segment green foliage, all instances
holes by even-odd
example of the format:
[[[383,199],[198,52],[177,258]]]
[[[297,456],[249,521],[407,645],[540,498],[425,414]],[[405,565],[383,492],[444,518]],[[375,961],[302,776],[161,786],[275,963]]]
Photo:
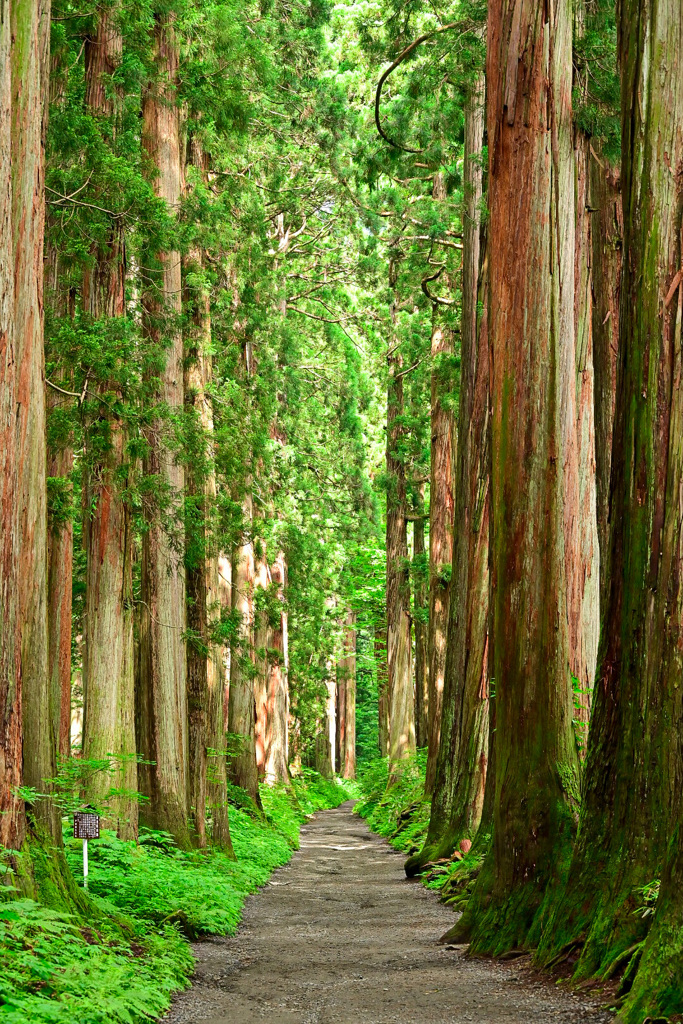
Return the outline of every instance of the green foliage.
[[[431,805],[431,801],[424,796],[424,790],[427,754],[426,750],[418,750],[414,756],[402,763],[398,779],[389,787],[388,759],[379,758],[359,766],[358,781],[361,796],[355,809],[359,815],[367,820],[369,827],[378,834],[388,839],[392,846],[406,853],[412,853],[421,848],[426,838]]]
[[[9,900],[0,904],[0,1024],[136,1024],[157,1019],[168,1007],[173,992],[187,985],[193,969],[193,959],[187,939],[210,934],[234,934],[246,896],[265,884],[274,869],[287,862],[298,845],[299,828],[309,813],[344,802],[351,793],[347,785],[309,772],[294,781],[294,792],[263,787],[262,797],[267,817],[231,806],[230,825],[236,861],[217,851],[180,851],[169,833],[142,830],[138,842],[120,841],[111,831],[89,844],[89,890],[93,911],[92,919],[84,920],[50,909],[28,900]],[[76,879],[82,883],[82,844],[65,832],[66,857]]]
[[[98,920],[97,927],[91,927],[29,900],[14,900],[0,905],[0,1021],[4,1024],[70,1024],[129,1024],[155,1019],[167,1008],[172,992],[186,985],[194,963],[190,949],[175,927],[169,925],[150,932],[129,921],[125,933]]]

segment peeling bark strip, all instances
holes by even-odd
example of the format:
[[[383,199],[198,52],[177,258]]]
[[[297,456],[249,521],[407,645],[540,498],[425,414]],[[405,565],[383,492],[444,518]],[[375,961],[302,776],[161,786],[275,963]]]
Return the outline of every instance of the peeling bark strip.
[[[635,890],[659,874],[680,809],[683,619],[680,559],[683,555],[683,390],[681,380],[682,293],[667,308],[666,299],[682,264],[681,223],[683,204],[683,10],[678,0],[621,0],[618,25],[622,91],[622,166],[624,249],[618,376],[610,502],[610,566],[578,840],[567,890],[552,922],[553,944],[561,945],[579,936],[586,939],[578,969],[581,975],[592,974],[643,937],[649,923],[635,912]],[[649,974],[650,995],[660,1016],[655,994],[666,986],[665,974]],[[680,915],[680,889],[669,908]],[[670,879],[680,874],[680,860],[670,867]],[[680,858],[680,833],[673,854]]]
[[[465,137],[463,235],[463,263],[460,394],[453,533],[453,559],[440,737],[428,835],[423,850],[405,864],[409,876],[427,862],[452,853],[461,838],[473,839],[480,821],[486,777],[488,737],[488,666],[487,651],[489,592],[489,367],[486,301],[484,317],[478,318],[478,298],[484,299],[487,282],[486,257],[482,251],[481,208],[483,177],[480,158],[484,137],[484,75],[475,82],[465,107]]]
[[[48,665],[47,580],[46,429],[43,330],[43,254],[44,220],[40,22],[41,9],[35,0],[16,0],[11,6],[10,18],[11,28],[12,121],[11,134],[12,176],[12,226],[14,253],[14,336],[16,367],[18,503],[20,537],[18,579],[19,614],[21,623],[21,667],[24,741],[23,750],[23,783],[44,792],[44,779],[54,777],[55,762],[50,713]],[[37,802],[34,810],[61,844],[61,822],[47,802]]]
[[[111,411],[111,402],[106,400],[116,386],[104,379],[97,384],[103,399],[96,417],[86,425],[86,491],[84,531],[87,560],[83,671],[84,702],[83,751],[86,758],[103,758],[110,754],[129,757],[120,776],[99,772],[89,781],[85,796],[96,805],[113,786],[134,793],[137,789],[137,764],[131,757],[136,751],[134,720],[134,678],[132,554],[133,535],[130,508],[122,497],[127,465],[125,426]],[[83,308],[93,319],[125,317],[125,249],[122,225],[113,221],[106,242],[94,249],[92,266],[83,277]],[[111,99],[106,87],[121,58],[122,38],[115,26],[115,14],[99,14],[96,35],[86,43],[86,106],[94,118],[116,118],[119,95]],[[116,800],[108,826],[116,829],[122,838],[137,836],[138,801],[123,797]],[[94,457],[87,449],[103,453]]]
[[[459,935],[471,937],[473,950],[497,953],[534,941],[534,923],[548,883],[571,852],[578,795],[578,757],[572,727],[569,618],[577,613],[568,600],[577,590],[567,579],[565,548],[567,504],[578,496],[574,339],[574,197],[571,100],[572,34],[570,0],[492,0],[489,6],[487,56],[490,236],[494,241],[489,254],[492,373],[492,482],[494,613],[493,673],[496,693],[496,783],[493,842],[466,912],[458,927]]]
[[[386,454],[387,478],[386,551],[387,673],[389,732],[389,758],[391,775],[396,775],[400,762],[415,752],[415,734],[411,644],[410,593],[406,521],[406,490],[405,467],[398,451],[401,434],[400,418],[403,414],[403,381],[401,370],[403,361],[394,339],[388,355],[387,445]],[[397,268],[392,260],[389,272],[390,286],[395,289]],[[396,318],[396,304],[392,302],[392,321]]]
[[[18,604],[18,495],[16,419],[16,366],[14,324],[15,303],[11,153],[12,149],[11,105],[12,101],[10,0],[1,0],[0,9],[0,497],[1,537],[0,558],[0,845],[9,849],[21,849],[25,828],[23,804],[15,793],[21,783],[22,745],[21,673]]]
[[[171,832],[182,847],[190,844],[187,822],[187,739],[185,625],[185,587],[181,550],[155,516],[142,540],[142,608],[140,620],[140,676],[138,717],[139,727],[138,749],[145,759],[155,763],[141,770],[142,792],[150,798],[142,814],[147,825]],[[160,82],[149,84],[143,99],[143,144],[157,172],[154,181],[156,194],[166,202],[170,214],[177,212],[181,191],[181,173],[178,112],[174,95],[178,58],[172,19],[155,15],[155,65],[160,71]],[[166,365],[161,374],[160,400],[174,412],[183,409],[183,337],[174,320],[181,308],[181,266],[179,252],[157,253],[156,280],[144,296],[144,327],[151,339],[166,349]],[[161,436],[161,424],[157,423],[149,433],[149,449],[144,472],[155,478],[170,503],[166,518],[181,517],[179,504],[184,482],[183,468],[174,462]]]
[[[428,701],[429,735],[425,790],[427,795],[433,793],[440,733],[448,625],[450,588],[449,578],[453,554],[454,485],[456,436],[453,412],[442,404],[443,393],[447,390],[440,361],[453,355],[453,334],[445,325],[440,307],[435,303],[432,310],[431,363],[431,452],[430,475],[429,565],[428,681],[429,693]],[[434,183],[434,198],[445,198],[443,177],[436,175]]]

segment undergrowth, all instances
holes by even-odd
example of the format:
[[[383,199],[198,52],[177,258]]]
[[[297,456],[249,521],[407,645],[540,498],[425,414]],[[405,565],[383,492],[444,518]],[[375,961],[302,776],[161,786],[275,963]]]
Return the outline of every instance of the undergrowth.
[[[246,896],[265,884],[274,869],[287,862],[298,845],[299,829],[309,813],[344,802],[351,793],[344,784],[308,772],[294,781],[292,789],[263,787],[262,795],[265,817],[239,806],[230,808],[230,826],[236,861],[219,852],[179,851],[169,833],[141,830],[138,842],[120,840],[110,831],[89,844],[89,889],[92,913],[88,920],[52,910],[30,900],[13,899],[11,886],[0,892],[10,898],[0,904],[0,1024],[137,1024],[158,1018],[168,1007],[173,992],[188,985],[194,962],[188,939],[206,935],[235,933]],[[76,879],[82,885],[82,843],[65,835],[66,857]]]
[[[388,760],[384,758],[370,761],[359,765],[358,780],[360,799],[354,810],[366,820],[371,830],[385,838],[398,850],[410,854],[421,848],[426,837],[430,812],[430,801],[424,797],[427,750],[418,750],[416,754],[404,761],[397,779],[389,788]]]

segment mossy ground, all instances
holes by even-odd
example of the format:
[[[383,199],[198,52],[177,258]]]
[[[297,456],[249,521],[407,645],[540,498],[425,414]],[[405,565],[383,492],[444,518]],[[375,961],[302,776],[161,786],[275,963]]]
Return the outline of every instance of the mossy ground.
[[[89,844],[89,912],[76,915],[31,900],[14,898],[19,894],[7,886],[5,902],[0,903],[0,1024],[134,1024],[155,1019],[167,1009],[173,992],[188,985],[194,963],[188,939],[209,934],[232,934],[236,930],[246,896],[264,884],[274,869],[287,862],[298,845],[299,828],[309,813],[344,802],[351,794],[349,786],[309,773],[294,781],[293,790],[263,788],[264,816],[247,811],[248,801],[230,809],[230,824],[236,861],[219,852],[180,851],[166,833],[142,831],[139,842],[120,841],[111,832]],[[76,881],[82,884],[82,847],[80,841],[66,838],[66,856]]]

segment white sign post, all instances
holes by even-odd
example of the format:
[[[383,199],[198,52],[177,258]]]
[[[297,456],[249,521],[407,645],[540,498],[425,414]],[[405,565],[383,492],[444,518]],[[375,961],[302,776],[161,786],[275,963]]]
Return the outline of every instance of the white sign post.
[[[88,839],[98,839],[100,835],[100,820],[98,815],[92,811],[88,812],[77,812],[74,816],[74,837],[82,839],[83,843],[83,868],[84,888],[88,889]]]

